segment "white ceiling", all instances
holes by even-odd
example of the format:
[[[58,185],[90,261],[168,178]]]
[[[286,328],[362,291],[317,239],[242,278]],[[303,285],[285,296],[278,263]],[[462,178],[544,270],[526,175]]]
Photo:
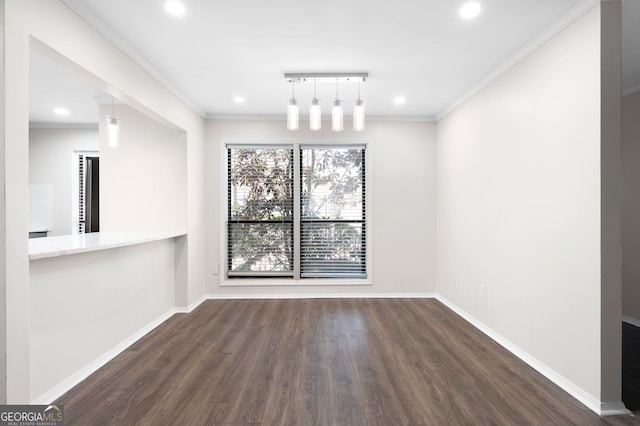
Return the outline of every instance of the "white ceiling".
[[[295,0],[184,0],[188,13],[182,18],[172,18],[163,11],[162,0],[62,0],[70,7],[200,113],[209,116],[234,115],[283,116],[291,89],[282,76],[287,72],[368,72],[371,78],[361,87],[369,116],[429,119],[437,116],[513,58],[593,1],[587,0],[485,0],[482,14],[476,20],[464,21],[458,17],[458,8],[464,2],[456,0],[347,0],[325,0],[318,2]],[[628,0],[623,3],[624,91],[640,88],[640,0]],[[61,88],[60,99],[75,94],[72,87],[39,81],[52,78],[48,65],[36,58],[32,65],[32,102],[45,110],[45,102],[54,102],[53,86]],[[320,84],[317,91],[326,112],[335,94],[334,84]],[[339,97],[345,100],[347,114],[357,92],[357,84],[342,84]],[[296,94],[303,111],[307,109],[312,95],[312,84],[297,86]],[[391,101],[400,94],[407,99],[404,105],[396,105]],[[240,105],[234,102],[236,95],[247,100]],[[87,95],[87,88],[79,84],[79,94]],[[48,92],[49,99],[41,98],[39,91]],[[41,115],[32,119],[43,120]]]
[[[98,123],[98,99],[103,98],[106,94],[95,88],[81,73],[73,71],[67,66],[36,50],[31,49],[30,54],[29,98],[30,106],[30,121],[31,125],[55,123],[69,123],[85,125]],[[54,113],[54,108],[65,108],[71,113],[67,116],[59,116]]]

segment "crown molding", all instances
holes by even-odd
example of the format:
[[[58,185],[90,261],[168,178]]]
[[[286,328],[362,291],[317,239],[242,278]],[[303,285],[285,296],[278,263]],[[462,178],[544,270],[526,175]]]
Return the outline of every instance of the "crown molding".
[[[99,127],[99,123],[57,123],[35,122],[29,122],[29,129],[93,129],[97,130]]]
[[[282,121],[286,120],[286,116],[282,115],[255,114],[247,114],[243,115],[235,114],[207,114],[206,119],[209,120],[233,120],[256,121]]]
[[[515,54],[499,66],[482,80],[475,86],[464,94],[441,112],[435,116],[437,122],[456,109],[499,77],[504,74],[509,70],[566,28],[594,7],[604,1],[621,1],[619,0],[583,0],[543,32],[527,44]]]
[[[109,95],[101,95],[99,96],[94,96],[94,98],[93,98],[97,104],[124,104],[124,102],[113,96]]]
[[[135,51],[124,39],[116,36],[104,26],[95,19],[88,17],[84,17],[78,10],[67,3],[66,1],[62,0],[63,4],[77,15],[77,17],[85,22],[103,37],[117,48],[125,55],[140,67],[175,96],[189,108],[203,118],[206,118],[207,113],[194,102],[171,84],[153,67],[140,56]]]
[[[217,114],[209,114],[205,117],[209,120],[234,120],[257,121],[286,121],[286,115],[270,115],[266,114],[262,115],[258,114],[235,115]],[[437,120],[432,116],[395,116],[374,115],[365,117],[367,122],[434,122]],[[308,116],[300,116],[300,121],[308,121]],[[322,121],[325,122],[330,122],[331,120],[329,116],[325,116]],[[344,122],[352,122],[350,117],[345,117]]]

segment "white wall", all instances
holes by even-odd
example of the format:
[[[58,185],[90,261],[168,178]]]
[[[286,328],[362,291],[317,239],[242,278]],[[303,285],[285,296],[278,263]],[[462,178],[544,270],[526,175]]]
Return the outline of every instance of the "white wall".
[[[622,98],[622,161],[623,183],[622,236],[623,248],[622,279],[622,309],[624,315],[640,321],[640,91]]]
[[[30,315],[31,327],[30,340],[31,350],[30,361],[31,377],[30,396],[33,400],[48,392],[117,345],[172,309],[174,305],[175,268],[174,263],[175,249],[173,240],[162,241],[108,250],[31,261],[31,304]],[[114,276],[115,269],[119,275]]]
[[[6,260],[7,352],[7,403],[30,403],[30,339],[29,314],[31,301],[29,279],[28,238],[28,135],[29,49],[37,47],[51,50],[64,59],[68,65],[85,74],[96,88],[114,95],[129,105],[185,131],[187,143],[187,211],[188,235],[179,256],[181,268],[176,285],[181,287],[181,306],[192,304],[203,297],[205,278],[204,201],[204,152],[205,120],[189,108],[115,46],[59,1],[22,0],[5,3],[5,77],[2,81],[6,104],[4,138],[5,142],[6,238]]]
[[[53,198],[52,205],[52,229],[48,236],[67,235],[72,233],[72,190],[73,180],[78,178],[73,173],[74,151],[99,151],[98,128],[93,129],[58,128],[54,129],[44,128],[29,128],[29,185],[51,185]]]
[[[126,105],[118,104],[115,115],[120,119],[120,132],[119,145],[116,149],[108,146],[105,119],[101,120],[100,143],[101,161],[100,192],[101,232],[139,231],[187,231],[187,150],[186,133],[178,129],[171,129]],[[112,105],[100,105],[100,118],[112,113]]]
[[[208,275],[206,293],[225,294],[284,294],[422,293],[435,292],[435,144],[433,123],[404,122],[368,122],[365,131],[360,133],[349,130],[339,133],[332,132],[327,123],[319,133],[308,130],[308,123],[301,122],[301,130],[295,132],[287,131],[285,121],[208,120],[206,158],[208,166],[206,176],[207,192],[207,257],[211,266],[216,264],[221,266],[221,274],[224,273],[224,253],[220,252],[221,225],[224,218],[220,216],[221,188],[221,174],[225,168],[220,166],[221,139],[286,139],[303,141],[337,139],[367,141],[369,145],[368,181],[370,193],[373,282],[372,286],[343,286],[315,287],[304,286],[272,287],[220,287],[221,276]]]
[[[601,379],[601,333],[619,334],[619,328],[601,330],[601,276],[601,147],[601,94],[601,9],[598,5],[447,116],[437,123],[437,224],[437,281],[440,294],[554,371],[591,409],[600,410],[600,401],[620,401],[620,385],[616,395],[604,394]],[[482,299],[480,288],[484,285],[488,292]],[[606,7],[619,7],[618,3],[606,3]],[[616,282],[607,283],[615,291]],[[617,366],[619,384],[620,362]]]

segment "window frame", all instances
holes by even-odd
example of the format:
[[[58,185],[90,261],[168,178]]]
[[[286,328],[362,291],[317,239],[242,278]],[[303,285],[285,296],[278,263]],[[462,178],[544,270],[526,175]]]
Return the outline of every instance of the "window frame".
[[[371,239],[372,219],[371,172],[372,168],[371,159],[371,145],[365,140],[342,139],[326,140],[319,139],[309,140],[287,139],[225,139],[220,141],[220,222],[219,226],[220,234],[220,252],[219,286],[239,286],[349,286],[372,285],[372,263],[373,256]],[[365,221],[364,225],[366,258],[366,278],[302,278],[297,270],[293,277],[248,277],[236,276],[232,278],[227,275],[228,255],[227,245],[228,239],[228,225],[227,221],[228,209],[228,147],[264,146],[268,147],[289,146],[293,147],[293,156],[295,164],[300,164],[300,147],[333,147],[365,147],[365,160],[364,177]],[[297,189],[294,193],[294,210],[296,214],[293,220],[300,220],[299,201],[300,197],[299,185],[295,185]],[[294,181],[300,182],[300,171],[297,166],[294,170]],[[296,257],[299,257],[300,244],[295,244]]]

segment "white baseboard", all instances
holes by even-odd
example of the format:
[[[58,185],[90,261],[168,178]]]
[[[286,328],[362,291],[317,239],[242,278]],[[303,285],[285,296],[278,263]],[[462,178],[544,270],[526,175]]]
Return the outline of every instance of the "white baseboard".
[[[627,414],[631,414],[621,401],[602,402],[595,398],[573,382],[549,367],[521,348],[492,329],[441,295],[437,295],[437,299],[472,325],[547,378],[597,414],[601,416],[606,416]]]
[[[629,324],[633,325],[637,327],[640,327],[640,320],[630,317],[622,315],[622,321]]]
[[[56,385],[48,391],[34,399],[31,403],[38,405],[45,405],[50,404],[72,388],[78,384],[114,358],[140,339],[178,312],[174,307],[161,316],[152,321],[132,335],[124,340],[90,363]]]
[[[207,294],[205,298],[213,300],[242,300],[265,299],[338,299],[342,298],[347,299],[364,299],[387,298],[399,299],[406,298],[437,298],[437,293],[308,293],[274,293],[244,294],[240,293],[238,294]]]
[[[206,300],[209,298],[205,295],[204,295],[197,299],[197,300],[186,307],[177,307],[176,309],[176,313],[189,313],[191,312]]]

